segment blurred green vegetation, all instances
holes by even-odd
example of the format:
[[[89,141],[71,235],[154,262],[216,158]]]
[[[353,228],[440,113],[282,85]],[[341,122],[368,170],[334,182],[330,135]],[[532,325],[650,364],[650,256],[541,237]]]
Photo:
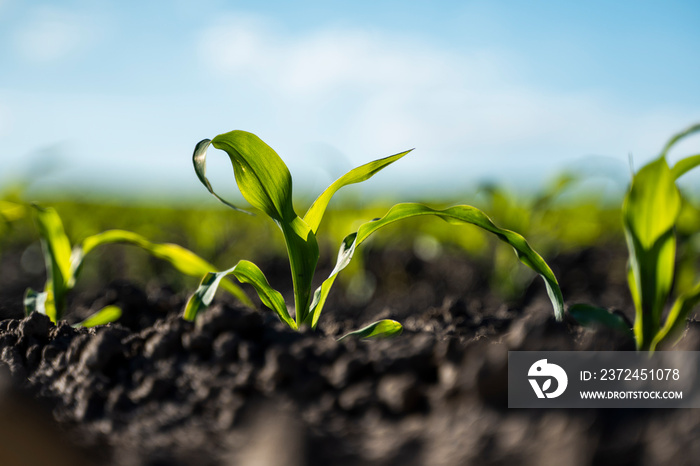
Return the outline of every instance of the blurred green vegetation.
[[[172,242],[189,249],[224,270],[241,259],[256,261],[276,281],[289,272],[280,229],[261,215],[243,215],[212,202],[206,206],[154,205],[146,203],[94,202],[84,199],[52,199],[41,196],[40,202],[56,209],[63,220],[68,237],[73,243],[95,233],[115,228],[133,231],[155,242]],[[498,185],[483,185],[478,193],[428,202],[433,207],[440,208],[459,203],[471,204],[484,210],[497,225],[519,232],[549,261],[562,254],[593,247],[624,247],[619,200],[602,198],[598,192],[578,192],[574,195],[565,195],[577,184],[573,178],[561,177],[534,195],[521,195]],[[413,251],[422,260],[431,261],[445,254],[465,254],[484,265],[484,273],[490,274],[491,287],[506,299],[517,298],[535,277],[529,270],[521,267],[511,249],[474,227],[466,225],[458,228],[438,219],[416,218],[390,226],[370,241],[370,247],[359,252],[339,280],[346,293],[360,303],[371,296],[372,277],[365,276],[365,257],[371,249],[389,248]],[[110,280],[125,279],[145,285],[152,281],[171,286],[174,290],[187,294],[196,288],[197,280],[180,274],[137,248],[107,245],[86,260],[79,288],[92,289],[106,286]],[[20,190],[16,189],[0,195],[0,266],[0,270],[13,270],[7,263],[10,259],[21,264],[18,273],[36,279],[44,273],[39,237]],[[340,241],[361,223],[385,214],[391,203],[375,199],[368,203],[353,201],[331,204],[320,231],[321,267],[332,268]],[[679,243],[676,288],[679,293],[696,283],[700,246],[700,213],[697,202],[685,202],[677,228]],[[280,273],[266,270],[265,264],[280,268]]]
[[[218,267],[223,268],[243,257],[250,256],[268,258],[276,257],[285,252],[277,248],[279,242],[272,237],[276,232],[273,225],[268,225],[251,216],[239,215],[217,207],[204,209],[111,203],[98,203],[64,200],[50,203],[44,200],[44,204],[53,206],[63,220],[67,235],[73,243],[89,236],[111,229],[124,229],[140,234],[152,241],[174,243],[195,251]],[[119,245],[105,245],[85,260],[80,287],[98,287],[97,280],[124,278],[145,284],[155,278],[178,289],[196,287],[198,279],[183,276],[138,248]],[[19,221],[15,221],[0,240],[0,251],[7,249],[23,249],[22,266],[36,269],[37,255],[40,251],[39,238],[33,226],[31,217],[27,216]]]

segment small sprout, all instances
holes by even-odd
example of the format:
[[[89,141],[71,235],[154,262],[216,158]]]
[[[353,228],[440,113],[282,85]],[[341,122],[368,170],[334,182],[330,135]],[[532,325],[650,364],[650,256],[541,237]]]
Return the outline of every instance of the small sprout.
[[[356,337],[364,339],[371,338],[387,338],[399,336],[402,333],[403,329],[402,325],[398,322],[394,320],[385,319],[376,322],[356,331],[350,332],[338,339],[339,342],[349,337]]]
[[[82,268],[84,257],[97,247],[106,244],[120,243],[138,246],[155,257],[168,261],[179,271],[189,276],[200,276],[217,268],[192,252],[175,244],[152,243],[136,233],[123,230],[109,230],[86,238],[72,249],[60,218],[54,209],[33,205],[35,217],[41,239],[47,271],[47,279],[43,292],[27,289],[24,300],[25,311],[27,315],[35,311],[46,314],[55,323],[63,318],[67,295],[73,288]],[[92,326],[110,322],[121,317],[121,311],[117,312],[113,306],[108,306],[79,324],[85,326]],[[238,286],[226,279],[221,286],[233,294],[246,305],[253,306],[248,297]]]
[[[558,320],[563,317],[563,299],[555,276],[540,255],[532,249],[525,239],[517,233],[497,227],[482,211],[470,206],[461,205],[442,210],[433,209],[423,204],[411,203],[394,205],[383,217],[362,224],[357,231],[346,236],[341,244],[335,267],[327,279],[312,294],[312,283],[319,256],[316,234],[331,199],[340,188],[367,180],[384,168],[411,152],[406,151],[365,164],[350,171],[331,184],[314,202],[303,217],[298,216],[292,205],[292,178],[287,167],[275,151],[254,134],[242,131],[233,131],[197,143],[193,155],[193,163],[197,176],[211,194],[234,210],[241,210],[216,194],[206,176],[206,153],[210,145],[227,153],[232,163],[236,182],[243,197],[255,208],[263,212],[277,224],[285,238],[292,276],[296,314],[291,316],[281,294],[270,286],[261,270],[251,262],[241,261],[230,269],[206,275],[185,308],[184,319],[193,320],[199,311],[209,305],[222,278],[230,274],[243,283],[249,283],[254,287],[263,304],[273,310],[281,320],[295,330],[306,324],[315,330],[328,295],[337,275],[349,264],[357,247],[373,233],[385,226],[397,221],[417,216],[436,216],[450,223],[477,225],[513,247],[519,259],[543,277]],[[370,335],[377,335],[389,328],[382,321],[375,323]]]
[[[678,178],[700,164],[700,154],[684,158],[671,169],[666,160],[667,153],[677,142],[690,135],[700,131],[700,124],[696,124],[672,137],[657,158],[643,167],[634,175],[622,207],[624,230],[629,253],[628,270],[628,283],[636,311],[633,333],[638,350],[654,352],[660,344],[672,342],[681,331],[691,310],[700,302],[700,283],[689,291],[679,295],[662,325],[662,314],[670,295],[674,278],[676,243],[675,228],[681,211],[681,194],[675,182]],[[583,325],[594,323],[607,326],[619,327],[619,323],[593,306],[574,307],[573,317]]]
[[[122,313],[121,309],[113,304],[98,311],[90,316],[86,319],[74,325],[74,327],[84,327],[88,328],[100,325],[104,325],[116,321],[121,317]]]

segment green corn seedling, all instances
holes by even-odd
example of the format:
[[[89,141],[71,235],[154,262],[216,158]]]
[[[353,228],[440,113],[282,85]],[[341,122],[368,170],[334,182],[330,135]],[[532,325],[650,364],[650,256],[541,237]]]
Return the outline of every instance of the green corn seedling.
[[[216,270],[214,266],[192,252],[178,245],[166,243],[152,243],[142,236],[132,232],[123,230],[109,230],[86,238],[72,249],[59,215],[54,209],[33,205],[34,215],[41,239],[47,273],[47,279],[43,292],[27,289],[24,301],[26,315],[36,311],[46,314],[55,323],[63,318],[67,294],[74,287],[81,270],[85,256],[99,246],[106,244],[120,243],[138,246],[155,257],[168,261],[180,272],[187,275],[199,277],[208,272]],[[122,312],[114,306],[108,306],[79,324],[83,326],[92,326],[110,322],[119,318]],[[252,303],[244,292],[232,282],[225,280],[221,286],[251,307]]]
[[[622,212],[624,229],[629,256],[627,277],[636,312],[632,331],[621,317],[601,308],[587,305],[573,305],[569,311],[576,320],[585,325],[594,324],[619,329],[633,335],[638,350],[653,352],[660,345],[673,341],[685,325],[686,319],[690,312],[700,301],[700,283],[678,296],[662,324],[662,315],[673,287],[676,246],[675,227],[681,210],[681,194],[675,182],[678,178],[700,164],[700,154],[684,158],[671,168],[666,160],[667,153],[677,142],[690,135],[700,131],[700,124],[694,125],[671,138],[657,158],[640,169],[634,176],[623,203]]]
[[[544,280],[557,317],[563,316],[563,299],[555,276],[540,255],[532,249],[525,239],[517,233],[499,228],[481,211],[471,206],[461,205],[438,211],[422,204],[414,203],[396,204],[382,217],[362,224],[357,231],[346,236],[341,244],[335,268],[312,294],[312,282],[319,257],[316,235],[330,200],[337,191],[345,186],[367,180],[382,169],[406,155],[407,151],[367,163],[350,171],[331,184],[313,203],[303,217],[298,216],[292,205],[292,180],[289,170],[277,153],[254,134],[242,131],[233,131],[197,143],[193,155],[195,172],[208,191],[223,203],[236,210],[242,210],[216,195],[206,175],[206,154],[210,144],[228,153],[238,187],[243,196],[251,205],[271,218],[281,230],[285,240],[292,274],[295,307],[294,318],[290,315],[282,295],[270,286],[262,271],[252,262],[242,260],[230,269],[215,273],[207,273],[200,286],[187,303],[184,313],[184,319],[193,320],[199,311],[211,303],[218,285],[225,276],[232,275],[241,282],[252,285],[265,306],[273,310],[281,320],[295,330],[307,325],[315,330],[328,295],[338,273],[349,264],[357,247],[376,231],[394,222],[416,216],[436,216],[450,223],[477,225],[512,246],[521,261],[541,275]],[[353,334],[362,337],[390,336],[399,333],[403,329],[397,321],[380,321]]]

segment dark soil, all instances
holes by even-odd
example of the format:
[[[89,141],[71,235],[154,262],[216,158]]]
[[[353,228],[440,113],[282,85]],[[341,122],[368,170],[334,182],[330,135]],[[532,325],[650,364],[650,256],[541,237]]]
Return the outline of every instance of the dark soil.
[[[78,313],[114,302],[126,311],[122,322],[89,330],[51,324],[44,315],[0,321],[0,455],[0,464],[205,465],[539,465],[619,465],[696,464],[700,454],[700,419],[694,410],[516,410],[507,408],[507,351],[512,350],[634,350],[634,343],[611,333],[585,331],[570,321],[556,322],[540,279],[534,281],[518,303],[505,303],[488,291],[488,270],[463,257],[446,255],[429,262],[400,251],[373,251],[366,263],[375,288],[374,296],[365,304],[346,300],[338,289],[332,292],[318,332],[293,333],[268,312],[244,309],[223,296],[193,324],[179,318],[184,298],[161,287],[140,288],[125,282],[115,282],[97,297],[76,298],[72,306]],[[621,309],[629,315],[630,305],[624,281],[624,251],[597,249],[559,257],[553,263],[567,298]],[[341,333],[387,316],[404,322],[404,335],[392,340],[336,342]],[[700,323],[692,321],[681,349],[700,350]]]

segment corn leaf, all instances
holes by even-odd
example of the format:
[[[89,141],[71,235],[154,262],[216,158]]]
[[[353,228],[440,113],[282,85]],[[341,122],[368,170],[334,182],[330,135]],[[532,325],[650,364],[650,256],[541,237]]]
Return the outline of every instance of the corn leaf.
[[[61,319],[64,311],[63,307],[66,294],[74,286],[74,278],[71,272],[71,248],[69,240],[65,233],[61,219],[54,208],[45,208],[33,203],[34,215],[41,239],[47,273],[47,279],[44,292],[47,293],[47,297],[43,302],[43,310],[37,309],[49,316],[52,321],[56,322]]]
[[[623,204],[623,221],[628,248],[630,252],[628,280],[635,305],[636,315],[634,330],[638,349],[647,349],[659,327],[662,313],[673,283],[676,241],[674,233],[674,227],[680,212],[681,198],[672,173],[664,157],[660,157],[642,168],[634,177]]]
[[[673,146],[681,140],[695,133],[700,132],[700,124],[695,124],[674,135],[667,143],[664,147],[660,155],[661,157],[665,157]]]
[[[667,317],[665,324],[655,336],[650,346],[650,351],[654,351],[659,344],[666,342],[676,337],[682,330],[686,323],[686,320],[691,311],[700,303],[700,282],[693,289],[679,296],[676,300]]]
[[[77,276],[81,267],[84,256],[100,245],[117,243],[133,245],[139,247],[154,256],[170,263],[180,272],[186,275],[200,277],[209,272],[217,271],[216,267],[191,251],[178,245],[170,243],[154,243],[149,241],[144,237],[136,233],[124,230],[110,230],[85,238],[79,247],[75,248],[73,252],[72,267],[73,273]],[[243,290],[229,280],[224,280],[220,285],[247,306],[253,307],[252,303]]]
[[[339,272],[348,266],[354,254],[355,249],[359,244],[357,240],[358,233],[356,232],[345,237],[341,244],[335,266],[327,279],[323,281],[320,287],[315,290],[309,311],[309,315],[307,315],[305,321],[309,321],[312,328],[315,329],[318,323],[319,318],[331,288]]]
[[[611,312],[606,309],[585,304],[575,304],[569,307],[568,312],[581,326],[593,328],[600,326],[618,331],[632,338],[634,336],[629,324],[621,315]]]
[[[206,175],[206,155],[208,147],[211,143],[211,139],[204,139],[196,145],[193,155],[193,163],[195,170],[197,176],[201,182],[214,197],[227,206],[237,211],[248,214],[252,214],[244,209],[239,208],[222,198],[216,193],[214,191]]]
[[[690,156],[678,161],[672,169],[672,174],[675,179],[679,179],[678,178],[692,169],[700,165],[700,154]]]
[[[356,337],[364,339],[373,338],[385,338],[398,336],[402,333],[403,329],[402,325],[398,322],[393,320],[385,319],[373,323],[361,329],[347,333],[336,341],[341,341],[349,337]]]
[[[233,267],[224,271],[213,273],[206,273],[199,287],[191,297],[186,305],[183,317],[187,320],[194,320],[199,311],[211,304],[219,284],[224,277],[230,274],[237,278],[240,282],[252,285],[265,306],[273,310],[283,322],[287,323],[292,329],[297,329],[297,325],[288,312],[282,295],[271,287],[263,273],[253,262],[242,260]]]
[[[675,180],[665,158],[660,158],[645,166],[635,175],[630,189],[623,204],[623,216],[627,227],[644,249],[651,249],[658,239],[674,227],[677,218],[680,211],[681,199]]]
[[[48,298],[48,292],[37,292],[31,288],[27,288],[24,296],[23,303],[25,311],[25,315],[28,316],[33,312],[38,312],[46,315],[46,302]]]
[[[634,236],[626,230],[626,236],[630,255],[628,273],[628,282],[635,306],[636,315],[634,329],[638,349],[646,349],[660,325],[662,313],[669,296],[673,282],[675,257],[676,239],[672,229],[659,238],[650,250],[643,248]]]
[[[65,233],[62,222],[55,209],[41,207],[37,205],[33,205],[38,228],[47,253],[46,260],[47,270],[50,270],[53,278],[57,283],[60,279],[65,283],[69,282],[70,275],[71,244]]]
[[[75,327],[84,327],[88,328],[100,325],[105,325],[116,321],[122,316],[122,311],[118,306],[110,305],[98,311],[79,323],[72,326]]]
[[[401,158],[413,150],[413,149],[367,163],[350,171],[331,184],[314,202],[308,210],[304,217],[304,221],[307,223],[314,233],[316,233],[329,203],[334,194],[340,189],[348,185],[366,181],[387,166]]]
[[[501,240],[512,246],[521,262],[536,271],[543,278],[556,315],[559,320],[563,318],[563,298],[557,280],[549,267],[539,254],[533,250],[522,236],[514,232],[497,227],[483,212],[476,208],[464,205],[456,206],[443,210],[436,210],[422,204],[410,203],[396,205],[390,209],[384,217],[362,224],[358,231],[347,236],[342,242],[335,267],[329,276],[315,292],[307,322],[315,328],[332,285],[338,273],[348,265],[357,247],[373,233],[379,229],[396,221],[420,215],[432,215],[437,216],[451,223],[460,224],[468,223],[478,226],[494,234]]]
[[[291,223],[296,216],[292,204],[292,178],[287,167],[275,151],[257,136],[248,132],[237,130],[227,133],[218,135],[210,142],[215,148],[223,150],[228,154],[233,166],[235,176],[239,189],[246,200],[254,207],[264,212],[278,222]]]

